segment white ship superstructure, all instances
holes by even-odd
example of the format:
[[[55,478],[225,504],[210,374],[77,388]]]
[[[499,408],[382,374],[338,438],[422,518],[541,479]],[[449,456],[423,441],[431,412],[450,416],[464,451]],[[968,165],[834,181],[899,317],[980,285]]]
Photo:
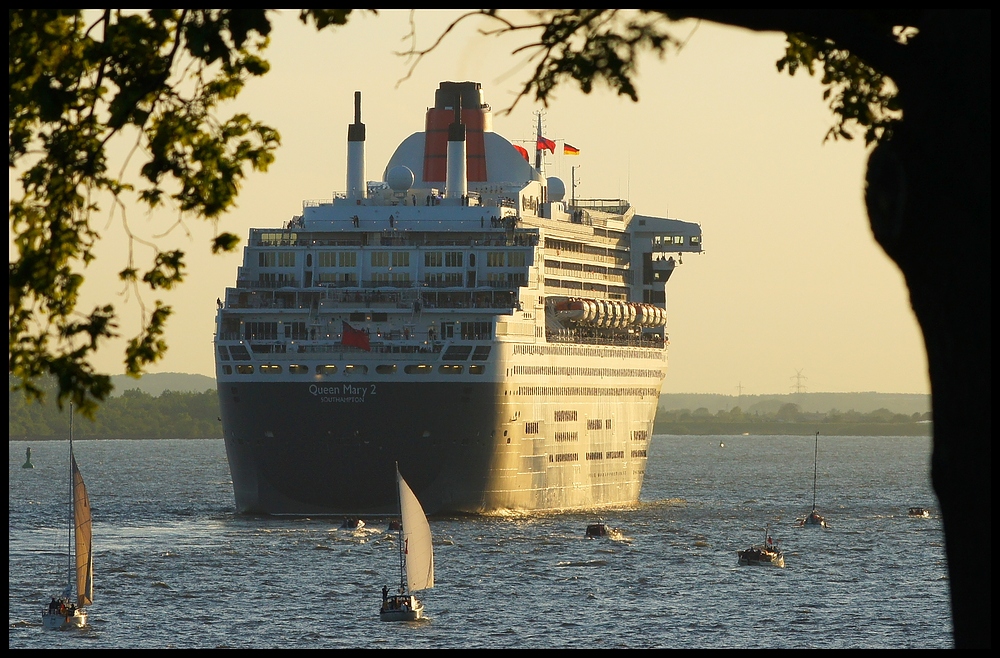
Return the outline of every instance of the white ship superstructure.
[[[546,177],[508,140],[492,131],[491,116],[478,82],[442,82],[426,117],[426,129],[403,140],[378,182],[366,182],[360,93],[355,94],[355,122],[348,127],[347,191],[328,201],[304,202],[302,214],[278,228],[251,230],[235,287],[228,288],[218,311],[216,371],[226,445],[238,512],[272,514],[391,514],[396,505],[393,480],[397,463],[428,513],[590,509],[638,502],[658,398],[667,367],[666,283],[683,252],[701,252],[701,228],[690,222],[639,215],[624,199],[566,199],[565,183]]]

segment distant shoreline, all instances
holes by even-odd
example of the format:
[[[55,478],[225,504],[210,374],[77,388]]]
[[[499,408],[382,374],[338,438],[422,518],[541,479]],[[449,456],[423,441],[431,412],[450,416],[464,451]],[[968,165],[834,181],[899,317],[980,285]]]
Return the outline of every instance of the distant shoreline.
[[[817,431],[824,436],[897,436],[930,437],[933,433],[933,425],[929,423],[794,423],[766,422],[744,423],[722,423],[709,420],[701,422],[675,422],[654,424],[653,435],[736,436],[744,435],[755,436],[813,436]],[[76,436],[74,441],[105,440],[222,440],[222,437],[160,437],[138,436]],[[28,442],[61,441],[67,440],[66,436],[23,436],[9,436],[9,442],[21,441]]]
[[[771,436],[775,435],[790,436],[811,436],[818,432],[824,436],[900,436],[929,437],[933,435],[933,423],[834,423],[762,422],[730,423],[718,422],[707,419],[703,421],[666,422],[654,424],[653,435],[708,435],[735,436],[747,434],[753,436]]]

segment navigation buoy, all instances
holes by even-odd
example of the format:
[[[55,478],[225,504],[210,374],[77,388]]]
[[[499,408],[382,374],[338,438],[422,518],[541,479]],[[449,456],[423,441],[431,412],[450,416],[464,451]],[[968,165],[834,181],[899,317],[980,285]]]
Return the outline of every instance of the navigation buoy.
[[[26,460],[22,467],[26,469],[33,469],[34,467],[31,461],[31,451],[30,447],[26,447]]]

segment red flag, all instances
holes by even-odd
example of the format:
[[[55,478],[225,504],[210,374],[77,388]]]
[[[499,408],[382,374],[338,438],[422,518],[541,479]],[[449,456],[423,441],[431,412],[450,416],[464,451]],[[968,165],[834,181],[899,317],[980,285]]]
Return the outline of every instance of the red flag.
[[[556,146],[555,142],[540,135],[537,138],[536,148],[540,150],[548,150],[554,154]]]
[[[370,343],[368,335],[365,331],[351,327],[346,321],[343,321],[343,330],[341,344],[345,346],[352,346],[357,347],[365,351],[370,351]]]
[[[513,146],[522,156],[525,160],[530,162],[529,154],[527,150],[523,147],[519,145],[514,144]]]

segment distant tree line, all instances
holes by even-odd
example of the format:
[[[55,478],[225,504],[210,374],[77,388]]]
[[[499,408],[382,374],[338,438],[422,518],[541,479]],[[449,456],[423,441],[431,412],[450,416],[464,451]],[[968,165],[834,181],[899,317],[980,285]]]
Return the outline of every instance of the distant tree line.
[[[108,398],[100,407],[93,422],[77,414],[74,422],[74,437],[80,439],[107,439],[118,438],[141,439],[176,438],[189,439],[219,438],[223,437],[217,392],[212,389],[199,393],[166,391],[156,397],[137,389],[125,390],[122,395]],[[23,393],[9,391],[9,440],[68,439],[70,419],[68,407],[59,410],[54,395],[46,395],[44,403],[26,401]]]
[[[818,431],[828,434],[863,435],[929,435],[932,427],[930,412],[907,414],[896,413],[882,407],[867,413],[834,409],[824,412],[803,412],[797,403],[786,403],[773,413],[757,411],[745,412],[738,406],[712,414],[707,408],[672,410],[659,407],[654,426],[654,433],[671,434],[796,434]]]

